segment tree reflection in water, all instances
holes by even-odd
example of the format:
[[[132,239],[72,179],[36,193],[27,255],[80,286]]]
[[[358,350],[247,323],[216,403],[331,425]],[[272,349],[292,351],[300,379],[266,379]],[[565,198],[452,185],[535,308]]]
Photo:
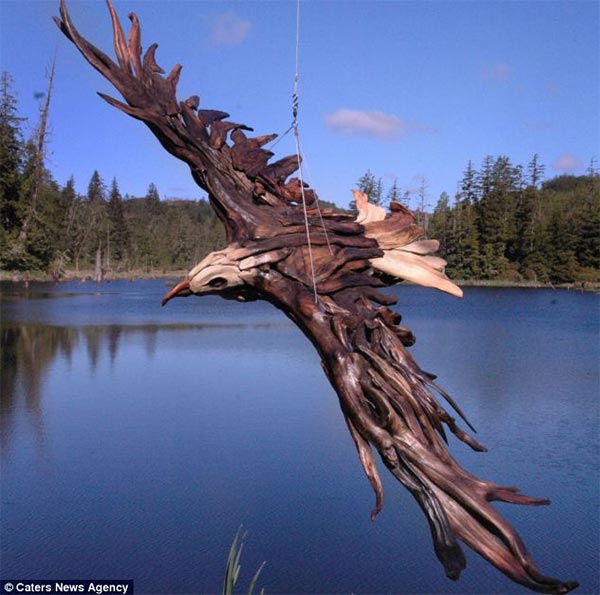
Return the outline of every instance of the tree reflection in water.
[[[151,357],[156,349],[157,334],[159,330],[169,330],[170,326],[146,325],[125,326],[121,325],[96,325],[76,327],[47,325],[43,324],[21,324],[8,322],[0,324],[0,445],[4,454],[8,452],[15,422],[15,417],[18,412],[24,413],[35,429],[36,440],[44,442],[44,431],[42,402],[45,377],[55,361],[60,357],[69,364],[76,350],[85,349],[92,371],[96,368],[103,349],[107,348],[111,364],[115,363],[120,343],[126,335],[143,333],[146,353]],[[172,330],[181,330],[184,325],[172,325]]]
[[[12,432],[12,427],[15,415],[18,410],[24,410],[35,427],[38,440],[44,441],[44,431],[41,400],[44,376],[52,363],[60,355],[69,360],[79,340],[80,331],[76,328],[21,324],[3,324],[0,328],[0,430],[0,442],[3,454],[7,453]]]

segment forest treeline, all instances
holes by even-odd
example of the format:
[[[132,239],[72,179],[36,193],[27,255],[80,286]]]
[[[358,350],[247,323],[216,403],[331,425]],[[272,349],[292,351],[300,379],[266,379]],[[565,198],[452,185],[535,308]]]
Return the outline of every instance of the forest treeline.
[[[440,253],[447,261],[446,271],[452,278],[460,280],[502,280],[510,282],[571,283],[576,281],[598,283],[600,278],[600,177],[593,160],[584,176],[564,175],[544,180],[544,165],[540,163],[538,155],[534,155],[527,165],[513,164],[507,156],[486,156],[478,169],[469,161],[458,185],[458,190],[452,201],[447,193],[442,193],[432,212],[428,212],[426,180],[422,178],[416,190],[402,192],[396,181],[386,192],[380,179],[369,170],[358,179],[357,188],[367,193],[376,204],[385,204],[394,199],[412,207],[418,223],[427,230],[427,235],[440,241]]]
[[[455,279],[497,279],[546,283],[598,282],[600,278],[600,177],[591,163],[588,176],[562,175],[542,182],[543,170],[535,154],[524,173],[523,167],[512,165],[508,157],[486,157],[478,171],[469,163],[460,183],[460,189],[451,205],[448,194],[442,194],[429,220],[428,233],[440,241],[440,251],[447,260],[447,272]]]
[[[12,80],[8,73],[1,73],[0,85],[0,268],[6,271],[24,272],[43,271],[59,279],[68,272],[78,276],[92,271],[97,281],[107,274],[156,273],[189,268],[206,254],[224,243],[224,231],[207,202],[188,200],[160,200],[158,189],[150,182],[145,197],[122,196],[118,182],[115,178],[107,185],[98,172],[93,170],[85,196],[76,192],[73,177],[63,186],[56,182],[45,164],[47,123],[52,87],[52,74],[47,93],[41,103],[39,122],[29,139],[24,139],[22,129],[24,119],[18,116],[17,101],[11,91]]]
[[[122,195],[119,183],[115,178],[107,185],[97,170],[92,171],[85,196],[76,192],[73,177],[61,186],[46,167],[46,133],[53,77],[40,105],[40,121],[28,140],[24,138],[16,100],[11,91],[11,76],[2,72],[0,88],[0,270],[20,272],[42,271],[57,279],[69,274],[82,275],[92,272],[98,281],[105,275],[152,274],[190,268],[208,252],[223,246],[225,232],[205,200],[161,200],[156,186],[151,182],[144,197]],[[415,215],[430,237],[440,239],[440,252],[448,262],[447,272],[457,280],[481,279],[548,283],[599,282],[600,259],[600,177],[592,164],[586,176],[565,175],[544,181],[544,168],[535,155],[526,167],[512,164],[509,158],[487,156],[479,169],[468,163],[453,200],[444,192],[431,213],[428,207],[425,179],[416,193],[401,192],[397,182],[384,193],[383,183],[368,170],[355,184],[379,204],[395,200],[407,203],[416,201]]]

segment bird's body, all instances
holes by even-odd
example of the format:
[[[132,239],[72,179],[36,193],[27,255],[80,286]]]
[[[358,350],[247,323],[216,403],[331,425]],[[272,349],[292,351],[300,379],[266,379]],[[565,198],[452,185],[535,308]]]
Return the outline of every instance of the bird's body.
[[[442,397],[468,423],[456,405],[434,382],[434,377],[420,368],[406,349],[415,341],[411,331],[400,325],[400,316],[388,307],[397,301],[380,290],[403,279],[462,296],[462,291],[443,274],[443,261],[433,255],[439,244],[426,238],[408,210],[394,202],[389,215],[368,202],[367,196],[357,195],[358,217],[319,208],[316,194],[299,179],[287,179],[299,166],[299,157],[291,156],[269,164],[272,153],[263,148],[275,135],[247,137],[248,127],[228,121],[225,112],[201,109],[197,95],[179,103],[175,95],[180,65],[164,78],[154,58],[155,44],[142,56],[138,17],[131,15],[132,27],[127,40],[111,4],[117,64],[77,33],[62,1],[60,29],[125,98],[125,104],[103,95],[108,102],[146,124],[168,152],[188,163],[195,181],[208,192],[210,202],[226,230],[228,245],[210,254],[165,296],[164,303],[176,296],[215,294],[238,300],[265,299],[279,308],[297,325],[317,349],[324,370],[337,393],[343,413],[363,467],[376,495],[373,520],[383,505],[383,489],[371,447],[377,450],[384,465],[413,495],[428,518],[437,555],[450,578],[457,579],[466,562],[458,541],[466,543],[515,581],[540,592],[565,593],[578,585],[541,575],[515,531],[489,503],[494,500],[524,504],[544,504],[548,501],[521,495],[516,488],[502,487],[467,473],[449,453],[446,443],[446,429],[475,450],[485,450],[471,435],[462,430],[438,398]]]

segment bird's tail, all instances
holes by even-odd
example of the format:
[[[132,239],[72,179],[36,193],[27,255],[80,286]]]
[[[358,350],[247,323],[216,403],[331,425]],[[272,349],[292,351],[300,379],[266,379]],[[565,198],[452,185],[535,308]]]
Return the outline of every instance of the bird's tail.
[[[332,370],[331,379],[337,389],[348,426],[358,450],[360,460],[376,494],[376,505],[372,512],[373,520],[383,506],[383,490],[370,446],[375,446],[387,468],[413,495],[428,519],[436,553],[449,578],[457,579],[467,563],[458,541],[465,543],[513,580],[533,590],[544,593],[566,593],[579,585],[575,582],[565,582],[544,575],[537,568],[519,535],[490,503],[496,501],[527,505],[541,505],[550,503],[547,499],[530,497],[519,493],[518,488],[501,486],[470,474],[450,455],[446,443],[446,429],[477,451],[487,450],[469,434],[461,429],[453,418],[440,403],[434,392],[446,399],[469,426],[468,422],[451,398],[435,385],[433,376],[421,370],[408,353],[400,339],[406,338],[406,330],[390,322],[390,311],[382,308],[386,315],[373,318],[361,325],[344,339],[351,341],[353,349],[339,364],[343,366],[343,375]]]

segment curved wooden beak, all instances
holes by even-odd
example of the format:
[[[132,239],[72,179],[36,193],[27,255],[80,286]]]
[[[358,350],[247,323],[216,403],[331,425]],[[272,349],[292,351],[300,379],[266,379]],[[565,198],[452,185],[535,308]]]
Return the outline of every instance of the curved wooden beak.
[[[189,279],[184,279],[167,292],[163,298],[161,305],[164,306],[171,299],[175,297],[186,297],[192,294],[190,287]]]

